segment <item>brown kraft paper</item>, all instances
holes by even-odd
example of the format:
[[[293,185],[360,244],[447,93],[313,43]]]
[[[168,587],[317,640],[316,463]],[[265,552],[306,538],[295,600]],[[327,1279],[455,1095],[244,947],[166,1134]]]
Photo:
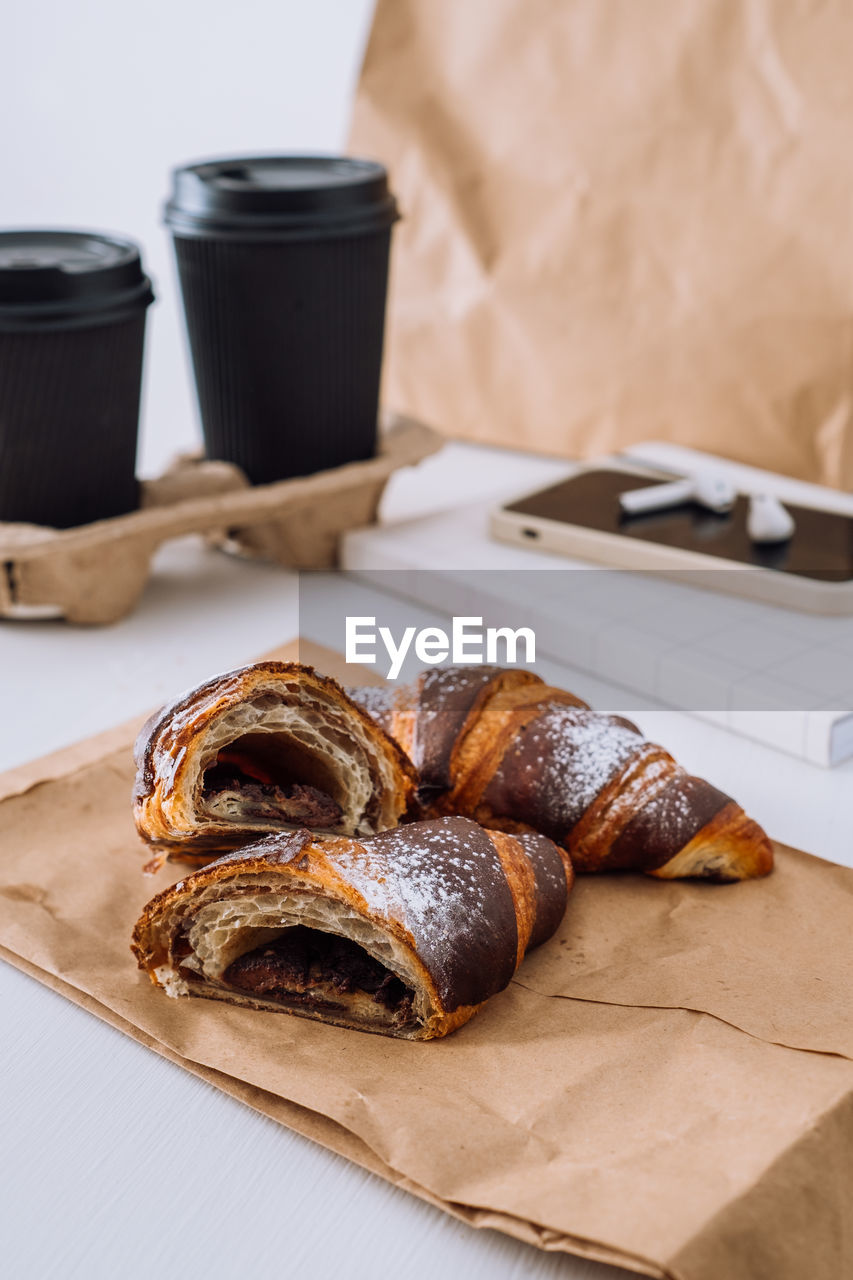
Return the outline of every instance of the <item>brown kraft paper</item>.
[[[650,439],[674,440],[749,463],[841,487],[853,487],[853,16],[845,0],[818,5],[766,0],[379,0],[358,93],[350,149],[388,164],[404,217],[395,236],[386,379],[387,400],[456,436],[573,456],[599,454]]]
[[[0,946],[3,957],[137,1040],[263,1112],[475,1226],[496,1228],[533,1245],[617,1263],[646,1275],[686,1280],[839,1280],[853,1269],[849,1208],[853,1189],[853,1003],[848,996],[853,947],[853,872],[777,845],[777,870],[767,880],[727,886],[657,881],[633,875],[581,878],[559,933],[526,961],[513,982],[467,1025],[444,1041],[415,1044],[202,1000],[169,1000],[137,970],[127,942],[140,908],[153,893],[189,871],[173,863],[151,878],[140,873],[148,854],[136,836],[130,812],[133,724],[16,770],[0,778]],[[344,672],[342,660],[310,646],[289,646],[277,656],[300,656],[332,674]]]

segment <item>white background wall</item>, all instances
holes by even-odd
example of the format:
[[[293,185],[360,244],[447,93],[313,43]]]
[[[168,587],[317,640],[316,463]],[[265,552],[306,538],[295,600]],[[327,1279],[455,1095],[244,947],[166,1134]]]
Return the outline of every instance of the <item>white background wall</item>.
[[[64,226],[121,232],[140,242],[158,297],[150,311],[139,461],[142,474],[155,473],[176,450],[197,446],[200,434],[170,244],[160,218],[171,165],[209,156],[270,151],[330,151],[345,147],[351,104],[374,0],[149,0],[132,5],[126,0],[15,0],[5,7],[0,104],[0,226]]]

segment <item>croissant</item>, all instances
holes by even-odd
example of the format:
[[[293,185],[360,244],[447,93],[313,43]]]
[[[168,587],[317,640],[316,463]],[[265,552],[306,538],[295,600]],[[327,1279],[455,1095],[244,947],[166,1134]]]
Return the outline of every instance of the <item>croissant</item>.
[[[409,806],[415,784],[413,767],[399,746],[331,679],[298,664],[266,661],[213,678],[147,720],[134,746],[137,767],[133,815],[142,838],[188,861],[208,861],[219,852],[246,844],[261,834],[297,827],[355,836],[369,836],[395,825]]]
[[[464,818],[449,817],[401,826],[362,843],[343,837],[316,837],[306,830],[274,835],[221,858],[156,896],[144,909],[134,931],[132,947],[141,968],[171,996],[194,995],[215,998],[256,1009],[285,1011],[325,1022],[401,1038],[424,1040],[446,1035],[467,1021],[490,997],[507,986],[526,952],[552,935],[563,915],[572,881],[572,867],[552,842],[539,835],[514,836],[484,829]]]
[[[631,720],[597,713],[571,694],[549,686],[533,672],[493,667],[450,667],[427,670],[409,685],[350,689],[350,694],[400,745],[416,766],[420,780],[419,797],[422,814],[460,813],[490,827],[515,832],[535,829],[565,848],[578,872],[635,869],[660,878],[699,877],[726,882],[765,875],[773,868],[772,845],[764,832],[732,799],[702,779],[688,775],[664,749],[647,741]]]

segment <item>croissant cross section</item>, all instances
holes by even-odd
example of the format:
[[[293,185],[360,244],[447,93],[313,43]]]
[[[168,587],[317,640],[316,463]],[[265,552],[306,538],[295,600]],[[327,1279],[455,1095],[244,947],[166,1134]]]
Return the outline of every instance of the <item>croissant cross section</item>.
[[[551,936],[562,919],[573,877],[570,864],[553,843],[542,836],[488,832],[467,819],[453,817],[402,826],[365,841],[312,835],[308,830],[270,836],[242,850],[224,856],[158,895],[146,906],[133,934],[133,948],[140,966],[171,996],[203,996],[261,1010],[284,1011],[323,1022],[408,1039],[433,1039],[455,1030],[509,983],[528,951]]]
[[[270,661],[236,670],[210,680],[152,717],[141,730],[135,749],[137,768],[133,810],[137,827],[145,841],[190,859],[208,860],[218,852],[240,846],[265,833],[304,827],[342,835],[370,836],[395,825],[407,810],[414,788],[414,769],[405,754],[363,710],[351,701],[335,681],[299,664]]]

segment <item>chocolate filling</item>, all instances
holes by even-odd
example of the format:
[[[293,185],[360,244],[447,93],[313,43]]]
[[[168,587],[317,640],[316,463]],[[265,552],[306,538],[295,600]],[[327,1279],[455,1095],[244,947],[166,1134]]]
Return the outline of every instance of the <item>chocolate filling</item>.
[[[240,818],[292,822],[314,829],[327,829],[339,823],[342,817],[342,809],[327,791],[306,782],[277,778],[267,764],[256,761],[247,753],[225,749],[219,752],[216,763],[205,771],[203,782],[203,800],[210,801],[225,792],[236,793],[240,798]]]
[[[232,963],[223,974],[223,983],[240,990],[267,999],[298,1003],[318,1008],[329,1007],[327,997],[360,991],[372,997],[375,1002],[401,1019],[411,1015],[413,993],[403,982],[351,940],[300,925],[289,928],[278,938],[244,954]]]

